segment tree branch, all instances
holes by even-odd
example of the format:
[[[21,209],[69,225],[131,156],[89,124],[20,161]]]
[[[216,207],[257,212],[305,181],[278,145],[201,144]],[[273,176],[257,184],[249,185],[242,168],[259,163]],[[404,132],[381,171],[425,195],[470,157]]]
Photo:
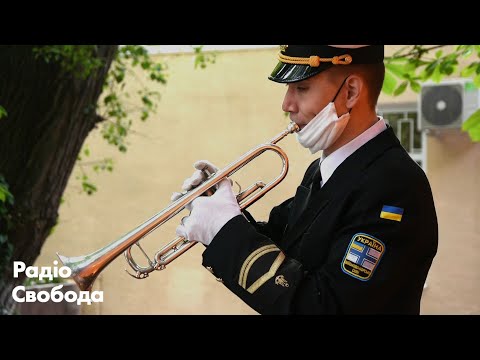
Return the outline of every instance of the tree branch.
[[[107,119],[101,115],[97,113],[96,112],[94,119],[94,123],[95,125],[101,122],[103,122]]]
[[[405,54],[396,55],[392,56],[386,57],[386,59],[399,58],[404,57],[408,57],[413,55],[417,55],[422,52],[423,53],[427,53],[433,50],[444,47],[449,46],[447,45],[436,45],[438,46],[433,46],[429,48],[426,48],[422,50],[416,49],[409,52]]]

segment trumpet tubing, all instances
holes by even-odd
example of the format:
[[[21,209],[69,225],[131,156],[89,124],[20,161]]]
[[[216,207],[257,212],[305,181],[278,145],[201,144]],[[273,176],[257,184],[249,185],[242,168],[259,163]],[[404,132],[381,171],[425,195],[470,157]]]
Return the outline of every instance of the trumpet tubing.
[[[113,242],[88,255],[75,257],[67,257],[56,253],[63,264],[72,270],[72,278],[81,290],[91,290],[95,280],[102,270],[123,253],[127,262],[135,272],[132,277],[139,279],[147,278],[153,270],[163,270],[171,262],[194,246],[197,242],[188,240],[182,237],[177,237],[159,250],[152,261],[141,247],[139,241],[175,216],[196,198],[205,194],[211,194],[213,187],[224,179],[234,174],[254,159],[266,151],[272,151],[278,154],[282,160],[283,165],[280,174],[267,184],[263,182],[256,182],[245,190],[237,195],[237,200],[241,209],[245,209],[261,198],[284,179],[288,172],[289,163],[286,153],[275,144],[288,135],[298,131],[298,127],[295,123],[291,122],[286,129],[269,141],[254,148],[243,155],[238,159],[215,173],[210,175],[206,181],[195,188],[185,193],[178,199],[143,223]],[[148,260],[148,266],[140,266],[133,258],[131,251],[133,246],[138,246]]]

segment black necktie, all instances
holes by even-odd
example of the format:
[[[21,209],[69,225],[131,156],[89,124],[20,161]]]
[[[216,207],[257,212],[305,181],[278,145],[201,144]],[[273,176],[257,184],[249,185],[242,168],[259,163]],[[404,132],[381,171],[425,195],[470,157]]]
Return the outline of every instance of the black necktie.
[[[313,194],[317,192],[317,191],[321,189],[321,184],[322,178],[320,168],[319,166],[318,168],[314,174],[312,181],[311,188],[311,194]]]

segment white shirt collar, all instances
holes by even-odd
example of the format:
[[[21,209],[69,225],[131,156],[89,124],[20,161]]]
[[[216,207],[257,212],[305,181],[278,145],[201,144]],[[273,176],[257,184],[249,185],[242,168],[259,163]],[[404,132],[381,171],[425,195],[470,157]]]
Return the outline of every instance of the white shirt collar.
[[[368,129],[351,141],[324,158],[323,155],[319,162],[322,178],[322,186],[326,183],[340,164],[357,150],[369,141],[387,129],[385,121],[382,117],[378,116],[378,121]]]

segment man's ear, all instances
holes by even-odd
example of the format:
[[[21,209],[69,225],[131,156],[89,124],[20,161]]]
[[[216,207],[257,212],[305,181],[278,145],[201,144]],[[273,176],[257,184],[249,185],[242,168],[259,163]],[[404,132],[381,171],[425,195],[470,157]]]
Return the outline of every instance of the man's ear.
[[[364,80],[360,76],[353,74],[347,80],[345,85],[347,90],[347,99],[346,106],[350,109],[354,107],[357,103],[360,97],[360,95],[365,88]]]

